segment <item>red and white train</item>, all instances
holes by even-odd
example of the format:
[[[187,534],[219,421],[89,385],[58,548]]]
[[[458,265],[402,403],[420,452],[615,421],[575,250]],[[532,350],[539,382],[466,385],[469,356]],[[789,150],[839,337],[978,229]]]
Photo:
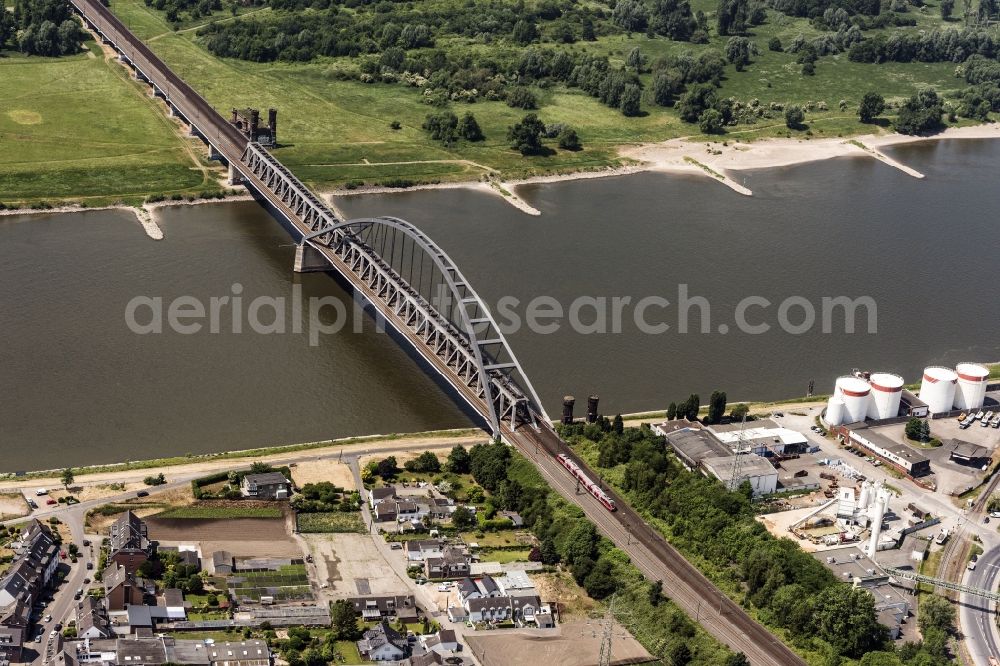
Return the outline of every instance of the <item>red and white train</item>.
[[[558,462],[569,471],[571,475],[578,479],[581,484],[607,509],[612,512],[616,510],[615,502],[610,497],[610,496],[585,474],[581,468],[565,454],[559,454],[557,457]]]

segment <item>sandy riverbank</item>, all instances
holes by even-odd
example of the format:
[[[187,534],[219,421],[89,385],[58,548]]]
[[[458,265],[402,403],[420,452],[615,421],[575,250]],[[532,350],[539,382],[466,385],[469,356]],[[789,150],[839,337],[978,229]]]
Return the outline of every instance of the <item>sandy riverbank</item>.
[[[729,173],[734,172],[793,166],[818,161],[842,157],[865,157],[878,160],[915,178],[924,178],[923,174],[885,154],[884,148],[908,143],[960,139],[1000,139],[1000,123],[948,129],[929,137],[910,136],[893,133],[870,134],[841,138],[777,138],[748,142],[721,136],[712,143],[681,138],[660,142],[624,146],[619,149],[620,156],[630,163],[624,166],[590,171],[545,175],[515,180],[484,182],[459,182],[419,185],[407,188],[368,187],[351,190],[341,189],[324,192],[329,198],[438,189],[470,188],[498,195],[526,214],[539,215],[539,211],[518,195],[516,188],[522,185],[612,177],[644,172],[674,173],[709,177],[741,194],[749,196],[753,193]]]

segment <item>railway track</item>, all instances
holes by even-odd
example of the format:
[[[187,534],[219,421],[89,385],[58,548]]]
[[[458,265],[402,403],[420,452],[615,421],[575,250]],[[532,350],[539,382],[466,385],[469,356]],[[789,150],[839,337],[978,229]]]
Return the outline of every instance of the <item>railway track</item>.
[[[534,462],[556,491],[582,508],[598,529],[629,555],[633,563],[651,580],[662,580],[667,595],[712,635],[735,651],[743,652],[754,665],[790,666],[805,663],[802,659],[722,592],[660,535],[615,491],[605,488],[605,492],[615,501],[618,510],[610,513],[590,492],[582,491],[578,494],[576,481],[555,458],[564,453],[594,479],[598,478],[580,457],[545,423],[537,432],[524,426],[508,436],[520,452]]]

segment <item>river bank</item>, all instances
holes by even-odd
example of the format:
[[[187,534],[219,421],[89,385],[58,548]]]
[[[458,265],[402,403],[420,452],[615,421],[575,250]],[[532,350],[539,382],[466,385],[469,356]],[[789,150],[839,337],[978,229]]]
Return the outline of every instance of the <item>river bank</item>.
[[[707,176],[743,195],[751,196],[753,192],[729,173],[736,172],[787,167],[844,157],[866,157],[875,159],[918,179],[925,175],[885,154],[883,149],[904,144],[959,139],[1000,139],[1000,124],[987,124],[957,128],[948,128],[933,136],[911,136],[894,133],[872,134],[832,138],[774,138],[745,142],[721,136],[710,142],[694,141],[689,138],[679,138],[662,142],[627,145],[619,148],[619,155],[630,163],[620,167],[537,176],[525,179],[455,182],[417,185],[405,188],[367,187],[324,191],[327,197],[346,197],[414,191],[464,188],[486,191],[498,196],[528,215],[541,215],[539,211],[517,194],[516,188],[523,185],[564,182],[651,172]]]

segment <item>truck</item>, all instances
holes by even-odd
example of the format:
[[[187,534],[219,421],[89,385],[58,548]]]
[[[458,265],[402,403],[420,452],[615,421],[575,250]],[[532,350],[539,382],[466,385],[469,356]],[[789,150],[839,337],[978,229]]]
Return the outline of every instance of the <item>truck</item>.
[[[935,544],[941,545],[945,543],[949,537],[950,533],[948,529],[944,528],[938,533],[935,539]]]

